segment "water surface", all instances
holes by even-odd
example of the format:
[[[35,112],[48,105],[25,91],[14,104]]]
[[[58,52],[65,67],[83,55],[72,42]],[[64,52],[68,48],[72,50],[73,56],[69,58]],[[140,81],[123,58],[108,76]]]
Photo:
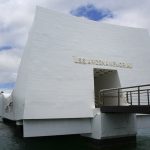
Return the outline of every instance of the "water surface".
[[[22,138],[19,130],[14,126],[0,122],[0,150],[93,150],[97,149],[104,150],[150,150],[150,130],[147,130],[143,129],[138,132],[137,141],[136,145],[130,144],[116,146],[116,145],[111,146],[107,147],[101,147],[101,148],[94,145],[93,145],[85,140],[85,138],[78,136],[80,135],[75,136],[47,137],[41,138],[43,137],[35,138]]]

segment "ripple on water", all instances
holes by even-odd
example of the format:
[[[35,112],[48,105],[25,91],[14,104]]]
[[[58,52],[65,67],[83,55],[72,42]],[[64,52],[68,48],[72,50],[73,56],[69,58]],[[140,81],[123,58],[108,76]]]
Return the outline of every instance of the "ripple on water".
[[[60,136],[52,137],[46,137],[40,138],[42,137],[34,138],[23,138],[19,136],[21,134],[16,134],[16,132],[18,132],[15,126],[11,126],[7,124],[0,122],[0,150],[55,150],[59,149],[70,150],[92,150],[96,149],[105,150],[149,150],[150,148],[150,130],[143,129],[139,131],[137,138],[137,142],[136,146],[134,145],[124,145],[98,148],[98,147],[89,146],[89,142],[88,144],[85,139],[77,135],[78,136],[64,136],[58,137]]]

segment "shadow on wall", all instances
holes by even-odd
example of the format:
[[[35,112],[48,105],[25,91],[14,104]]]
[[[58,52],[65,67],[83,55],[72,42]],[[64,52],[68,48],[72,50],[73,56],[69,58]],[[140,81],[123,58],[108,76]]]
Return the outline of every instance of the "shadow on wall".
[[[119,77],[117,70],[113,70],[105,69],[94,68],[93,73],[94,71],[94,83],[95,99],[95,107],[98,108],[102,105],[103,101],[102,103],[102,98],[100,98],[99,93],[100,90],[105,89],[113,88],[117,88],[121,87],[121,85]],[[115,105],[117,103],[116,96],[117,95],[109,95],[105,100],[105,104],[110,105]]]

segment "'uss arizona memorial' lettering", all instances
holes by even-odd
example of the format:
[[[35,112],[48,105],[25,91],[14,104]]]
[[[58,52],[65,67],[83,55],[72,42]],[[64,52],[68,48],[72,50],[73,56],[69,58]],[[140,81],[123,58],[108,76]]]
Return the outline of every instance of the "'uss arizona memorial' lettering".
[[[96,65],[107,66],[116,67],[123,68],[127,68],[131,69],[132,67],[132,65],[128,63],[122,62],[109,61],[98,59],[90,59],[78,57],[73,56],[73,59],[75,63],[84,64],[89,64]]]

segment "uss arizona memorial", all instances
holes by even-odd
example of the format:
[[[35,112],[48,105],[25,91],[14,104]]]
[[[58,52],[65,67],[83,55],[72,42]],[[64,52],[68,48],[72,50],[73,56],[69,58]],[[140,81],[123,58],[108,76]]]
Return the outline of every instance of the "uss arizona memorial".
[[[33,25],[29,33],[28,39],[21,62],[15,87],[9,98],[6,99],[1,96],[1,101],[2,107],[1,114],[2,118],[6,118],[15,121],[23,126],[23,137],[45,136],[75,134],[79,134],[98,140],[103,139],[121,137],[132,137],[136,136],[136,122],[135,113],[149,113],[149,85],[146,84],[150,82],[150,69],[149,65],[150,59],[150,39],[147,30],[143,29],[118,26],[105,23],[100,23],[72,16],[62,14],[42,8],[38,7],[36,13]],[[133,86],[135,85],[143,85],[141,86]]]

